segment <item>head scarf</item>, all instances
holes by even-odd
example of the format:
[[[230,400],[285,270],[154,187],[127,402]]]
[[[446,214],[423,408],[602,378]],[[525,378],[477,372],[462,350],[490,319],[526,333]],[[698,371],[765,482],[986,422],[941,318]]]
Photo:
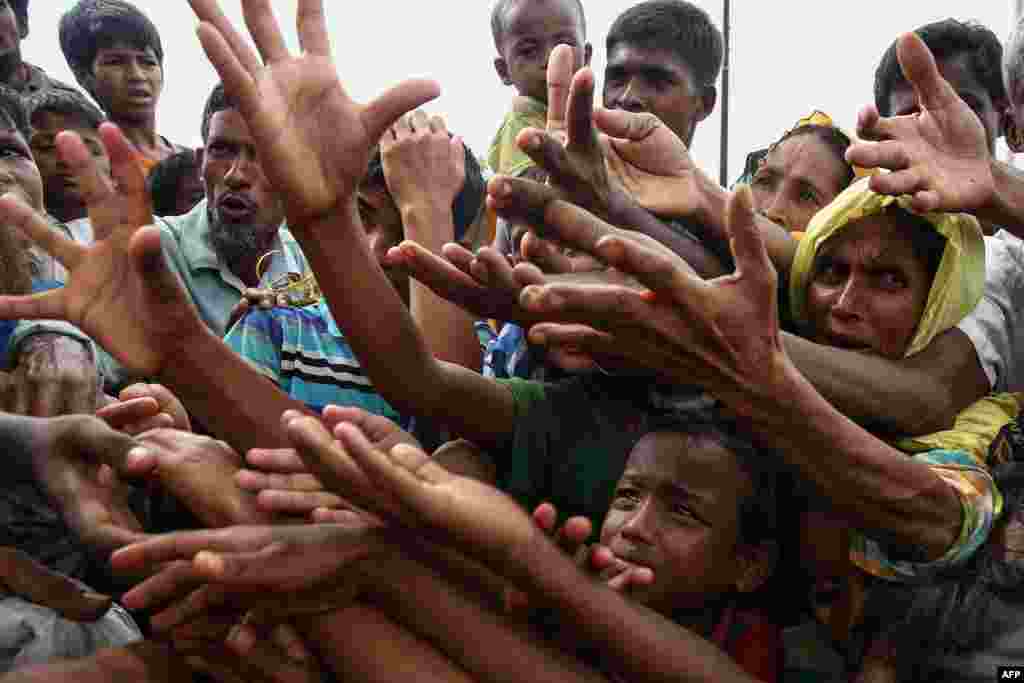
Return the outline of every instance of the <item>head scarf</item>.
[[[958,324],[976,305],[983,294],[985,278],[985,249],[980,225],[974,217],[964,214],[942,213],[918,214],[946,239],[946,246],[932,284],[923,313],[905,355],[910,356],[922,350],[940,333]],[[806,296],[816,257],[826,241],[844,227],[862,218],[882,213],[889,205],[896,204],[911,213],[909,196],[895,197],[877,194],[868,188],[869,178],[863,178],[853,184],[815,215],[798,247],[790,275],[790,301],[793,317],[800,324],[807,325]]]

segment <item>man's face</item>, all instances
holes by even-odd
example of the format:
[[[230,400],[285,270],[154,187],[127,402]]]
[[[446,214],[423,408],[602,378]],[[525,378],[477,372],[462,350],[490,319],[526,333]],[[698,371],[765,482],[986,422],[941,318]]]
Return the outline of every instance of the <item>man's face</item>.
[[[384,258],[390,248],[398,245],[403,239],[404,231],[400,212],[385,188],[363,183],[358,190],[358,205],[370,251],[384,269],[387,276],[402,298],[407,302],[409,295],[409,283],[408,276],[403,270],[387,267],[384,263]]]
[[[98,49],[92,68],[94,82],[93,93],[110,117],[116,119],[138,120],[153,116],[163,87],[163,71],[152,47],[141,50],[125,43],[117,42],[112,47]]]
[[[74,116],[58,112],[39,111],[32,116],[32,131],[31,148],[43,181],[46,209],[63,220],[85,217],[85,203],[76,178],[57,152],[55,138],[61,131],[70,130],[79,135],[91,153],[102,173],[110,174],[110,161],[97,130],[86,125]]]
[[[18,22],[12,6],[9,0],[0,0],[0,57],[7,56],[13,54],[20,54],[20,43],[21,37]]]
[[[568,45],[574,49],[574,72],[590,61],[590,46],[585,43],[579,12],[573,0],[521,0],[512,4],[505,16],[500,57],[495,62],[495,68],[506,85],[514,85],[519,93],[547,102],[547,63],[551,52],[558,45]]]
[[[0,119],[0,195],[10,192],[18,195],[21,200],[38,211],[43,211],[43,191],[42,180],[29,147],[21,134]]]
[[[751,494],[751,480],[741,469],[735,455],[710,439],[669,432],[653,432],[641,439],[632,451],[601,530],[601,541],[623,562],[652,569],[655,583],[631,590],[632,598],[666,615],[679,610],[700,609],[710,600],[736,586],[739,576],[736,554],[739,541],[739,501]]]
[[[696,125],[710,114],[716,100],[713,87],[707,91],[695,82],[692,71],[670,51],[644,48],[620,42],[609,52],[604,81],[603,103],[606,108],[656,114],[687,146],[691,145]]]
[[[257,244],[263,242],[267,236],[275,234],[285,218],[283,203],[264,173],[256,152],[255,142],[244,119],[235,109],[229,109],[215,112],[211,118],[203,158],[202,173],[212,228],[227,233],[249,233]]]
[[[1006,102],[994,102],[990,94],[973,70],[969,68],[969,58],[962,53],[938,60],[938,67],[941,74],[978,117],[985,130],[989,151],[993,152],[995,148],[995,141],[1001,133],[1000,121],[1006,106]],[[919,104],[916,94],[909,84],[902,82],[889,93],[888,102],[890,114],[894,116],[914,114],[919,111]]]

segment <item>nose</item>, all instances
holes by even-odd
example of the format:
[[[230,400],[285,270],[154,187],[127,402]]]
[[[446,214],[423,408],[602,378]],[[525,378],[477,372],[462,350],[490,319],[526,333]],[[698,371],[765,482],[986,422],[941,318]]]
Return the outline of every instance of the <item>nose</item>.
[[[653,543],[656,523],[654,511],[654,504],[650,497],[645,497],[632,512],[633,513],[621,527],[620,532],[623,537],[633,542],[648,545]]]
[[[856,278],[851,276],[846,281],[839,295],[831,309],[832,314],[837,318],[844,321],[851,321],[860,320],[862,313],[863,298],[862,287]]]
[[[646,111],[646,105],[641,92],[641,86],[637,83],[637,79],[630,79],[626,86],[615,99],[613,104],[615,108],[637,113]]]
[[[762,208],[761,213],[766,218],[788,230],[789,227],[784,203],[777,192]]]
[[[225,184],[232,188],[246,187],[252,183],[253,162],[246,153],[240,153],[233,161],[224,178]]]
[[[131,80],[143,80],[145,75],[143,66],[139,60],[133,59],[128,60],[128,75]]]

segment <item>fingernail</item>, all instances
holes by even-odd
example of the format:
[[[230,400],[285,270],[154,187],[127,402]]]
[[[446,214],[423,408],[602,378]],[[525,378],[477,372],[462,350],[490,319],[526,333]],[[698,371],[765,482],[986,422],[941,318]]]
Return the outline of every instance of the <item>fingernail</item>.
[[[509,196],[512,192],[512,188],[510,183],[507,182],[503,182],[498,185],[498,195],[504,197]]]
[[[150,456],[150,452],[147,448],[140,446],[135,446],[126,454],[126,460],[131,464],[137,463],[137,462]]]
[[[527,148],[533,150],[538,149],[541,145],[541,137],[538,135],[528,136],[527,143]]]

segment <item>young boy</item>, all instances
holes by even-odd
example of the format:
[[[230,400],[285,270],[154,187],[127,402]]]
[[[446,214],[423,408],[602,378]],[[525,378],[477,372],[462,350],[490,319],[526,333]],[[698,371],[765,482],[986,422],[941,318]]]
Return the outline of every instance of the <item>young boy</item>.
[[[514,176],[536,174],[534,164],[515,144],[516,136],[526,127],[545,128],[547,113],[547,59],[555,46],[565,44],[574,48],[574,73],[590,62],[592,49],[586,41],[586,24],[581,0],[499,0],[492,11],[491,28],[498,56],[494,60],[495,70],[504,84],[515,87],[517,93],[510,113],[506,116],[495,137],[489,152],[488,163],[493,173]]]
[[[45,205],[51,215],[65,223],[85,218],[87,211],[77,182],[57,153],[55,138],[60,131],[69,130],[78,134],[92,153],[102,172],[109,173],[109,160],[99,135],[99,126],[105,119],[104,115],[82,95],[75,91],[65,90],[49,90],[27,99],[27,105],[32,131],[30,145],[43,180]]]
[[[174,216],[187,214],[201,201],[206,197],[200,170],[201,161],[197,154],[191,150],[185,150],[166,158],[154,166],[147,178],[147,188],[153,203],[154,216]]]

